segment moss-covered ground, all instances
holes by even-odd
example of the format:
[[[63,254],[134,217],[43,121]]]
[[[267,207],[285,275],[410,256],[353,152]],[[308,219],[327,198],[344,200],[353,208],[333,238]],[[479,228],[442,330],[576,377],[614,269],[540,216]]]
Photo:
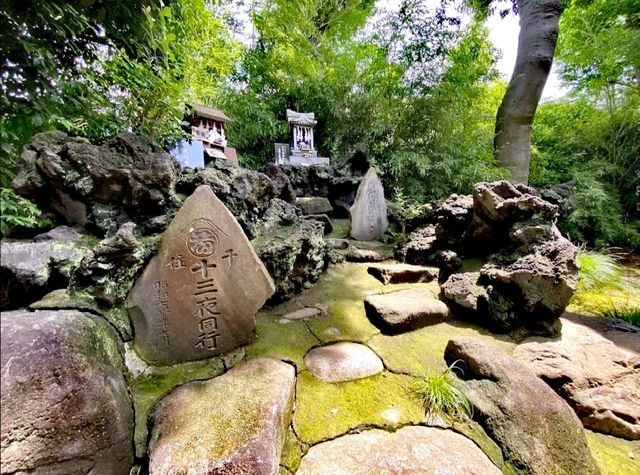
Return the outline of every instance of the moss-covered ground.
[[[372,427],[393,430],[408,424],[445,425],[473,440],[505,474],[518,473],[504,463],[501,450],[475,422],[433,421],[426,417],[419,397],[413,389],[418,378],[445,368],[443,356],[446,343],[453,337],[468,336],[485,340],[511,354],[516,344],[509,336],[492,334],[471,322],[452,320],[394,336],[382,334],[366,317],[362,300],[368,295],[416,287],[428,288],[435,296],[440,292],[437,282],[414,284],[384,285],[367,273],[368,263],[346,263],[329,267],[314,287],[281,305],[261,310],[256,319],[256,328],[250,344],[244,348],[246,360],[266,356],[293,362],[297,368],[296,399],[290,425],[281,455],[281,474],[293,474],[310,446],[349,433]],[[338,383],[326,383],[315,378],[304,365],[304,357],[310,349],[337,341],[355,341],[369,346],[383,361],[385,369],[382,373],[363,379]],[[231,364],[217,365],[200,363],[187,371],[163,372],[137,378],[132,387],[136,400],[137,442],[142,445],[146,436],[146,422],[150,412],[158,400],[178,385],[191,380],[212,377],[228,368]],[[638,444],[588,432],[589,447],[605,474],[640,474]],[[302,320],[290,320],[284,317],[289,313],[305,307],[315,307],[322,310],[318,315]],[[469,270],[482,266],[481,262],[466,263]],[[347,231],[338,229],[333,232],[341,238]],[[635,295],[627,298],[638,299]]]

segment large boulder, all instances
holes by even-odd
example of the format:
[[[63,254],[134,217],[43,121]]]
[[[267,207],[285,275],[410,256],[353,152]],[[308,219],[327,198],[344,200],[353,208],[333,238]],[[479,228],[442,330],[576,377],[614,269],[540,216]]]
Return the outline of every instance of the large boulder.
[[[98,317],[75,311],[15,311],[2,313],[1,354],[1,411],[2,421],[1,442],[2,474],[27,473],[50,474],[79,474],[96,473],[128,475],[133,463],[133,410],[123,374],[123,361],[116,335],[109,325]]]
[[[479,340],[468,338],[457,338],[449,341],[445,351],[445,360],[450,365],[454,364],[460,369],[464,380],[464,391],[473,406],[473,416],[502,449],[505,458],[519,473],[536,474],[600,474],[596,463],[591,456],[582,425],[570,406],[545,383],[523,365],[501,351]]]
[[[640,336],[630,328],[621,328],[612,325],[610,320],[573,314],[566,314],[562,319],[562,334],[560,339],[528,339],[514,349],[514,357],[530,369],[546,382],[572,406],[585,427],[591,430],[633,440],[640,440],[640,400],[637,395],[640,388]]]
[[[89,248],[88,244],[76,230],[66,226],[61,226],[46,233],[37,236],[32,240],[21,240],[3,239],[0,244],[2,258],[0,268],[1,281],[0,286],[0,309],[19,308],[37,300],[52,290],[66,287],[73,271],[78,265]]]
[[[167,208],[175,204],[174,187],[177,175],[177,162],[147,137],[125,132],[109,142],[101,145],[93,145],[85,139],[68,136],[61,132],[44,132],[33,136],[26,145],[18,163],[18,173],[12,185],[16,192],[36,202],[44,211],[57,217],[69,224],[77,224],[103,235],[113,232],[124,222],[131,220],[142,226],[156,216],[165,214]]]
[[[152,423],[153,427],[149,445],[149,474],[153,475],[174,473],[207,474],[259,474],[269,475],[277,473],[282,449],[289,424],[295,395],[295,367],[276,360],[260,358],[235,367],[222,376],[206,381],[194,382],[181,386],[160,402],[154,411]]]
[[[347,435],[313,446],[302,459],[297,475],[347,474],[358,475],[381,474],[437,474],[498,475],[502,473],[472,441],[455,432],[431,427],[407,426],[392,433],[377,429]]]

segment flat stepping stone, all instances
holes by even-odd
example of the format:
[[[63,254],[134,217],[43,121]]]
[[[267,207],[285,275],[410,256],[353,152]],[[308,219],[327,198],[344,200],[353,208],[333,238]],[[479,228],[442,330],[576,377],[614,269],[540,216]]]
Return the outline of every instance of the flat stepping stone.
[[[409,426],[392,433],[377,429],[347,435],[313,446],[302,459],[297,475],[347,474],[354,475],[385,474],[454,474],[477,475],[498,475],[502,473],[473,442],[463,436],[452,431],[420,426]]]
[[[302,320],[307,318],[311,318],[318,315],[322,313],[321,309],[314,307],[307,307],[288,313],[281,318],[289,320]]]
[[[328,238],[324,240],[326,241],[325,242],[334,249],[347,249],[349,246],[349,242],[347,239],[335,238]]]
[[[393,257],[393,252],[389,249],[361,249],[356,247],[350,246],[347,252],[346,257],[348,261],[355,262],[380,262],[389,259]]]
[[[368,273],[384,284],[409,283],[429,282],[438,277],[440,270],[436,267],[429,267],[406,264],[381,264],[368,267]]]
[[[442,322],[448,318],[449,310],[446,304],[435,298],[428,289],[416,288],[383,294],[370,295],[364,299],[365,312],[370,321],[382,331],[391,334],[414,330],[421,327]]]
[[[199,473],[228,473],[277,474],[282,449],[289,424],[295,396],[295,370],[293,366],[274,359],[258,358],[235,367],[222,376],[205,381],[192,382],[179,387],[162,400],[154,410],[152,435],[149,444],[149,475]]]
[[[304,358],[305,365],[316,378],[329,383],[334,383],[364,378],[380,373],[384,368],[382,361],[371,349],[364,345],[350,342],[341,342],[336,344],[320,347],[310,350]]]
[[[301,197],[296,199],[296,205],[301,208],[304,215],[315,215],[320,214],[331,213],[333,209],[328,199],[324,197]]]

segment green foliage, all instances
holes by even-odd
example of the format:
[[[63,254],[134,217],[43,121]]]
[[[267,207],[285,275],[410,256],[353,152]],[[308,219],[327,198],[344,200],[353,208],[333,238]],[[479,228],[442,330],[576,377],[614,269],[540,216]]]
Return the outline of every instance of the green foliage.
[[[576,257],[576,261],[579,267],[579,282],[578,287],[580,291],[602,291],[608,288],[620,288],[623,284],[623,277],[622,268],[614,256],[606,254],[590,251],[580,250]]]
[[[440,416],[447,416],[457,420],[472,415],[472,407],[470,402],[464,394],[456,385],[456,380],[452,370],[457,369],[454,363],[442,372],[435,372],[429,375],[423,380],[417,382],[413,388],[414,392],[420,397],[424,408],[427,414],[435,417]]]
[[[7,236],[14,228],[21,227],[31,228],[45,226],[49,221],[41,217],[41,212],[37,206],[31,202],[17,195],[10,189],[2,187],[0,190],[0,235]]]
[[[640,308],[623,307],[619,308],[614,307],[613,309],[609,309],[602,312],[600,316],[622,320],[632,324],[633,325],[640,328]]]

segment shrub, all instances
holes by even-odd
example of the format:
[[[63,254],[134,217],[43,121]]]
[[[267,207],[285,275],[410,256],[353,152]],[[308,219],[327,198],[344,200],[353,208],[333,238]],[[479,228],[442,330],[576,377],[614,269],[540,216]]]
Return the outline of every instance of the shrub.
[[[456,385],[456,379],[453,373],[453,369],[457,369],[455,362],[443,371],[430,374],[423,380],[415,384],[414,391],[421,400],[426,413],[431,416],[447,416],[455,419],[459,419],[472,414],[472,410],[471,403],[460,389]]]
[[[21,227],[33,228],[42,226],[46,224],[47,220],[41,217],[41,211],[36,205],[28,200],[17,195],[10,188],[0,188],[0,210],[1,214],[0,221],[0,234],[4,236],[8,235],[14,228]]]

